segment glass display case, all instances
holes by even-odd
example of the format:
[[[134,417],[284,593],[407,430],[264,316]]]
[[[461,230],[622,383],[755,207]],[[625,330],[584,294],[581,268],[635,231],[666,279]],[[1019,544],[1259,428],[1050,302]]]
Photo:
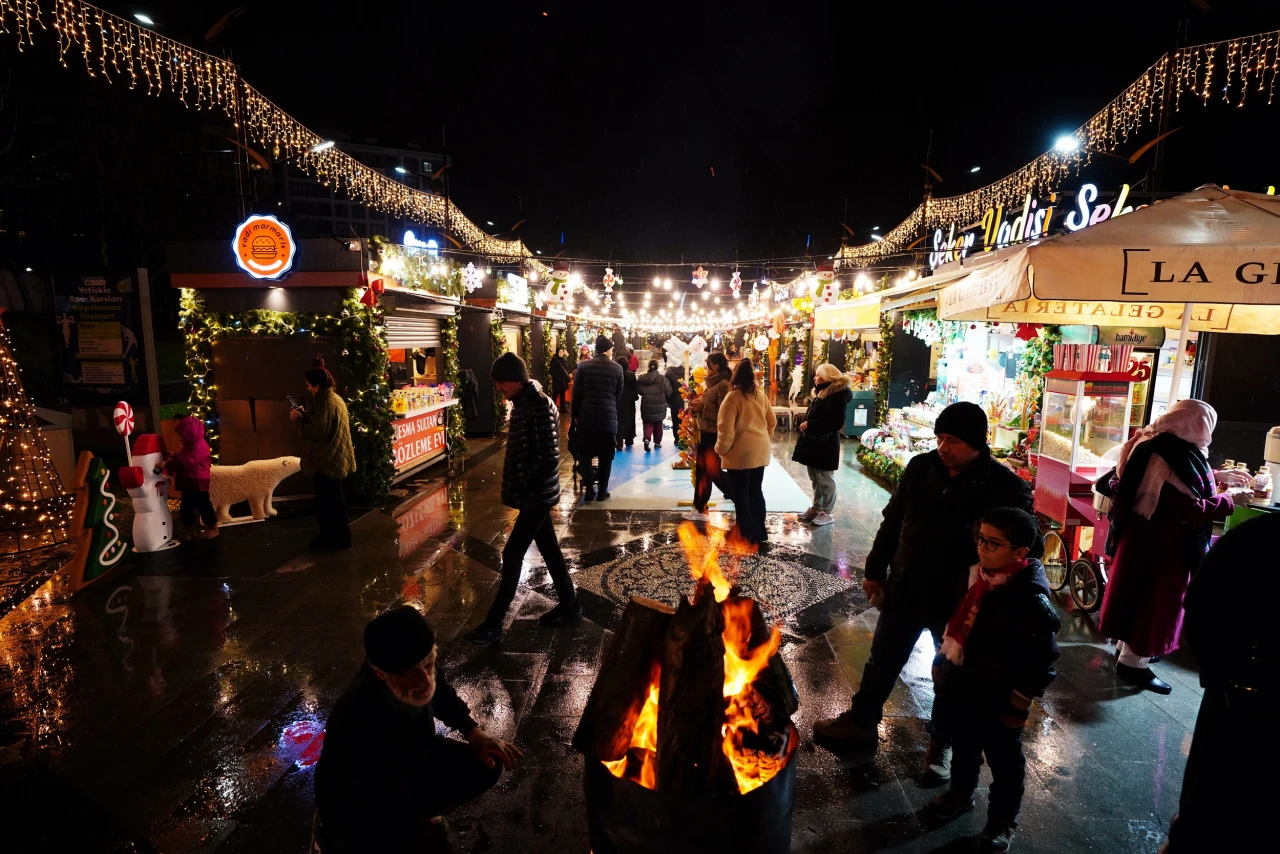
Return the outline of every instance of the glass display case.
[[[1133,378],[1125,374],[1117,374],[1052,371],[1046,377],[1042,409],[1043,413],[1040,456],[1065,464],[1071,472],[1094,480],[1113,465],[1120,446],[1127,440],[1131,412]]]

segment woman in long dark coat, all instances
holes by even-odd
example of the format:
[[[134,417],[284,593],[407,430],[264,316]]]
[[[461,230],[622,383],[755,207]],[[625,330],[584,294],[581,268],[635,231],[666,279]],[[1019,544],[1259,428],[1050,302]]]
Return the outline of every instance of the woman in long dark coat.
[[[1232,494],[1216,492],[1215,480],[1206,458],[1217,413],[1203,401],[1183,399],[1128,441],[1122,451],[1112,485],[1113,503],[1110,515],[1115,552],[1100,614],[1100,632],[1116,640],[1118,656],[1117,674],[1123,681],[1157,693],[1168,694],[1172,689],[1148,668],[1150,657],[1166,655],[1176,649],[1183,616],[1183,599],[1192,572],[1198,567],[1209,545],[1213,521],[1225,519],[1235,509]]]
[[[625,442],[625,447],[633,447],[636,433],[636,401],[639,396],[636,373],[629,368],[629,356],[625,351],[614,360],[622,367],[624,375],[622,398],[618,406],[618,431],[616,435],[616,450],[622,450]]]
[[[810,402],[805,418],[801,423],[792,460],[807,467],[813,490],[813,503],[810,509],[800,516],[801,520],[819,526],[832,524],[834,519],[832,515],[836,501],[836,486],[834,476],[840,461],[840,431],[844,425],[846,408],[852,397],[849,377],[833,365],[825,363],[816,368],[813,381],[815,392]]]
[[[551,374],[552,396],[562,414],[567,411],[565,397],[570,381],[570,372],[568,368],[567,358],[568,354],[564,347],[560,347],[551,361]]]

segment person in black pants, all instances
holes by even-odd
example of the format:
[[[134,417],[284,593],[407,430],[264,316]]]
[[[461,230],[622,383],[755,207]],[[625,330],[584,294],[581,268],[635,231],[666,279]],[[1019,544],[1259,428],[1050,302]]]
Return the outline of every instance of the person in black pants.
[[[345,402],[337,393],[332,375],[325,366],[323,359],[318,358],[304,374],[306,387],[311,396],[311,405],[305,409],[292,407],[289,414],[292,421],[299,422],[303,445],[301,457],[302,474],[314,477],[316,498],[315,503],[319,534],[310,544],[311,550],[347,549],[351,547],[351,536],[341,481],[356,470],[356,461],[350,431],[350,420]]]
[[[1032,512],[1032,495],[1029,485],[989,454],[986,414],[975,404],[964,402],[948,405],[935,421],[938,449],[912,458],[883,513],[884,518],[865,564],[864,590],[872,604],[880,609],[869,658],[850,709],[833,718],[814,722],[815,736],[835,746],[876,744],[883,708],[922,631],[929,630],[937,647],[942,643],[943,631],[962,596],[970,567],[978,560],[973,537],[976,522],[989,508],[1007,506]],[[944,698],[935,691],[924,770],[937,781],[951,779],[950,719]]]
[[[1010,848],[1024,791],[1025,763],[1021,739],[1033,698],[1040,696],[1057,674],[1053,666],[1059,654],[1055,636],[1060,625],[1042,565],[1043,543],[1037,518],[1020,509],[997,506],[983,515],[977,534],[978,563],[970,568],[968,589],[947,624],[939,654],[934,661],[936,693],[948,695],[954,747],[950,787],[931,801],[933,812],[940,819],[948,821],[974,808],[976,789],[984,756],[992,774],[987,824],[982,833],[983,850],[1004,852]]]
[[[717,422],[720,406],[730,389],[731,375],[726,357],[721,352],[712,352],[707,358],[709,372],[705,379],[705,386],[701,394],[689,403],[690,413],[698,419],[699,437],[693,507],[684,518],[696,521],[708,521],[706,512],[713,485],[718,487],[726,497],[730,491],[728,475],[722,471],[720,456],[714,451],[717,440]]]
[[[526,365],[518,356],[506,352],[494,362],[491,373],[495,386],[513,405],[508,430],[501,491],[503,504],[520,510],[503,550],[501,578],[496,596],[484,621],[465,636],[470,641],[484,646],[501,640],[505,618],[519,583],[524,557],[531,543],[535,543],[545,562],[560,603],[539,618],[540,624],[551,625],[581,616],[582,609],[555,534],[550,512],[560,499],[559,462],[559,420],[556,405],[530,381]]]
[[[385,852],[449,850],[442,816],[494,787],[504,769],[514,769],[523,755],[517,747],[484,732],[470,715],[468,707],[449,684],[438,663],[434,632],[422,614],[407,604],[375,617],[364,629],[365,662],[328,717],[314,782],[318,817],[317,840],[325,854],[381,854]],[[465,743],[436,734],[436,720],[464,735]]]
[[[595,481],[586,483],[584,502],[609,499],[608,488],[619,425],[619,410],[624,392],[624,373],[622,367],[611,358],[613,342],[605,336],[598,336],[595,343],[595,356],[578,364],[573,375],[571,413],[584,449],[584,456],[598,458]]]

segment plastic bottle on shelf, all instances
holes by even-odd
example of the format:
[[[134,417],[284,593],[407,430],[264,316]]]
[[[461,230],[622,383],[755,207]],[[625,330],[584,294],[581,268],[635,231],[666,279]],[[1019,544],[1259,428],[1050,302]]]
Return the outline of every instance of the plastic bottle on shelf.
[[[1260,466],[1257,472],[1254,476],[1254,491],[1255,497],[1263,503],[1269,505],[1271,502],[1273,491],[1273,484],[1270,471],[1266,466]]]

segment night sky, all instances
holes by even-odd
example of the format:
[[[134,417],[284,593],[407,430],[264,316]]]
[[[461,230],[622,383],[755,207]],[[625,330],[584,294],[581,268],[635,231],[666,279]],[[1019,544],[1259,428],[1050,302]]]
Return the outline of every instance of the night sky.
[[[166,34],[233,56],[250,82],[315,130],[439,150],[446,127],[453,197],[472,219],[504,230],[524,218],[523,239],[546,255],[683,263],[830,254],[840,245],[843,219],[865,243],[872,226],[893,227],[921,200],[925,151],[933,131],[932,165],[945,179],[934,194],[953,195],[1004,175],[1032,159],[1111,100],[1180,36],[1186,44],[1280,27],[1280,3],[1257,1],[1124,0],[1054,3],[635,3],[548,1],[539,3],[259,3],[233,18],[208,42],[204,35],[235,3],[108,3],[120,13],[148,12]],[[1257,101],[1247,111],[1184,106],[1175,123],[1187,126],[1170,140],[1162,189],[1190,189],[1206,181],[1256,189],[1280,182],[1280,169],[1266,153],[1280,125],[1280,108]],[[1123,180],[1141,179],[1144,163]]]

